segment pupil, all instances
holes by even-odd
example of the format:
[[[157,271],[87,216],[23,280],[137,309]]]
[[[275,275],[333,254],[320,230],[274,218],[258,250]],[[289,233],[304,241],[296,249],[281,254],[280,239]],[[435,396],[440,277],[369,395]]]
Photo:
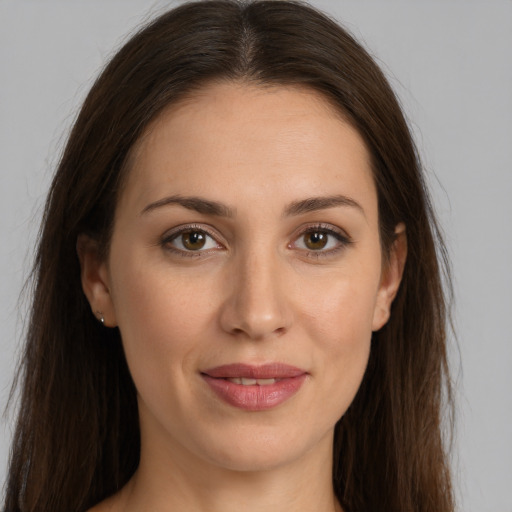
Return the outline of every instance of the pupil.
[[[325,247],[327,243],[327,234],[318,232],[314,232],[307,235],[306,242],[306,246],[311,249],[317,250]]]
[[[202,248],[205,244],[205,237],[203,233],[196,231],[185,233],[183,235],[183,245],[188,249],[194,250],[198,250]]]

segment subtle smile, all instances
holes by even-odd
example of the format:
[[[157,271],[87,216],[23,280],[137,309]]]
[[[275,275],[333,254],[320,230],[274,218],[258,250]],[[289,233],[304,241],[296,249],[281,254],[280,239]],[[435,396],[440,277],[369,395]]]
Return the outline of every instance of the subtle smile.
[[[237,363],[233,364],[220,366],[203,371],[201,375],[205,381],[218,397],[232,406],[249,411],[260,411],[276,407],[290,398],[300,389],[308,374],[305,370],[292,366],[279,363],[274,363],[258,366]]]

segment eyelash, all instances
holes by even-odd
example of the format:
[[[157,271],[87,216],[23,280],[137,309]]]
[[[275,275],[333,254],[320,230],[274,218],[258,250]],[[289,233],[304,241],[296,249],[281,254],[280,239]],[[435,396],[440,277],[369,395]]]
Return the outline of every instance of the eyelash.
[[[310,225],[300,232],[298,236],[294,238],[294,242],[288,245],[290,247],[298,240],[309,234],[316,233],[320,233],[325,234],[336,239],[338,243],[336,247],[326,250],[304,250],[307,257],[311,257],[316,259],[333,256],[337,254],[348,246],[353,243],[352,239],[346,234],[340,230],[336,229],[331,225],[320,223],[318,224]]]
[[[165,235],[159,244],[168,251],[178,255],[178,256],[187,258],[194,258],[203,257],[208,254],[213,250],[224,247],[221,243],[217,241],[216,236],[202,225],[191,224],[182,226]],[[310,225],[300,231],[300,232],[288,246],[291,249],[300,238],[313,233],[321,233],[335,238],[338,242],[336,247],[326,250],[315,250],[299,249],[308,257],[319,259],[319,258],[333,256],[344,249],[353,242],[348,235],[336,229],[331,225],[319,223],[319,224]],[[191,250],[185,250],[174,247],[171,243],[185,233],[190,233],[193,232],[203,233],[216,242],[217,247],[213,249],[199,250],[195,251]]]
[[[223,245],[217,241],[216,236],[211,233],[204,225],[198,225],[193,224],[182,226],[172,231],[168,234],[164,235],[160,243],[166,250],[175,254],[181,257],[197,258],[202,257],[209,253],[212,249],[200,250],[195,251],[191,250],[188,251],[177,248],[171,245],[172,242],[185,233],[190,233],[194,232],[203,233],[213,240],[214,240],[218,247],[217,246],[214,250]]]

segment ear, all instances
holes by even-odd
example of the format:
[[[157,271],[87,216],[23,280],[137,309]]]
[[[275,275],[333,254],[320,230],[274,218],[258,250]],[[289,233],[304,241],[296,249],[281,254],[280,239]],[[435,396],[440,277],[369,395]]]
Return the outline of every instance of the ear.
[[[107,263],[100,256],[99,245],[97,241],[84,234],[80,234],[77,239],[77,243],[76,248],[81,268],[81,281],[83,290],[87,298],[94,316],[103,322],[105,326],[115,327],[117,324],[114,307],[111,295],[109,282],[110,278]]]
[[[387,261],[383,269],[375,306],[372,327],[372,331],[377,331],[383,327],[389,319],[390,315],[391,305],[398,291],[402,277],[407,255],[407,241],[405,225],[399,222],[395,229],[395,239],[390,249]]]

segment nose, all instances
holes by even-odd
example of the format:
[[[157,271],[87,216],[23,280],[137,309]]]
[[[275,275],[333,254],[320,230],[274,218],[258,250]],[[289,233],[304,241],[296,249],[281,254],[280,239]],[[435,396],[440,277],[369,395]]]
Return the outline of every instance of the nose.
[[[260,255],[252,255],[248,257],[240,257],[240,261],[229,270],[228,296],[222,306],[220,317],[221,326],[224,331],[242,338],[254,340],[259,340],[274,336],[280,336],[288,330],[292,321],[292,314],[288,298],[287,287],[278,256],[271,257]]]

